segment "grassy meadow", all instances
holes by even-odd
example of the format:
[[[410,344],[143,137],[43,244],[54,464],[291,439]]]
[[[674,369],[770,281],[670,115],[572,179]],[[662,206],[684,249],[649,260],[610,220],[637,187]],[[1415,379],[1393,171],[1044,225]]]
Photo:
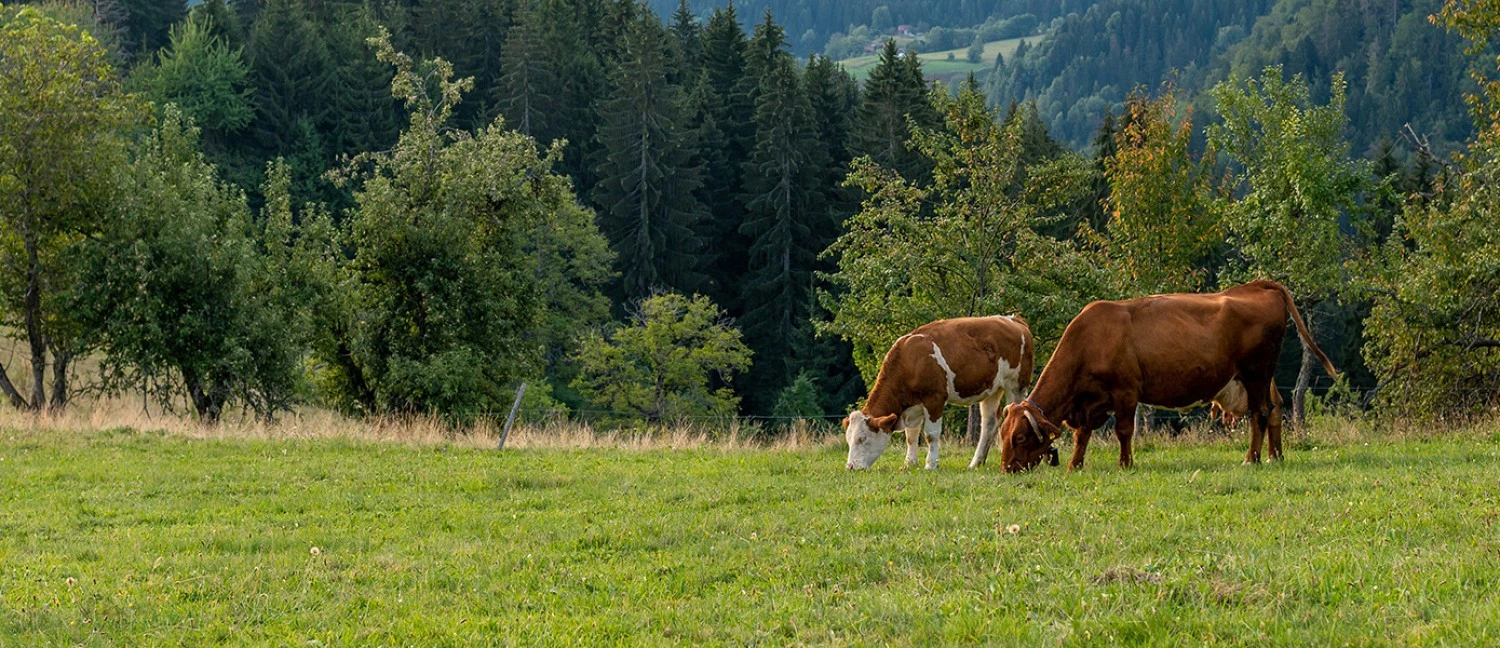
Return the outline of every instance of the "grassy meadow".
[[[516,449],[499,452],[472,438],[396,441],[333,436],[194,434],[15,426],[0,433],[0,647],[58,645],[430,646],[624,644],[1373,645],[1496,645],[1500,633],[1500,428],[1493,425],[1438,436],[1388,435],[1336,426],[1292,438],[1284,464],[1242,467],[1243,439],[1143,440],[1133,471],[1114,467],[1116,446],[1097,440],[1081,473],[1045,468],[1020,476],[966,469],[965,450],[951,443],[936,472],[902,470],[894,448],[868,473],[846,473],[837,438],[772,448],[702,441],[549,444],[523,433]]]
[[[983,57],[979,63],[972,63],[967,60],[968,47],[942,51],[917,54],[927,80],[960,81],[971,72],[980,75],[992,68],[997,54],[1003,54],[1008,60],[1024,40],[1034,44],[1042,37],[1029,36],[989,42],[985,44]],[[864,81],[875,67],[879,59],[878,53],[837,61],[857,80]],[[953,60],[948,60],[949,54],[953,54]]]

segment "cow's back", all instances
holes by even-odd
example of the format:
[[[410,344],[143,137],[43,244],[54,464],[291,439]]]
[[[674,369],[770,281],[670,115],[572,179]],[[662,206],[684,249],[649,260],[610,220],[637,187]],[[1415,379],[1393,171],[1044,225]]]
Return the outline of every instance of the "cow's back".
[[[1285,331],[1285,309],[1279,292],[1253,283],[1220,293],[1159,295],[1121,301],[1092,302],[1067,326],[1053,359],[1071,367],[1080,388],[1102,392],[1122,387],[1138,390],[1141,402],[1166,407],[1185,407],[1210,401],[1221,388],[1241,372],[1263,373],[1272,369]]]
[[[966,400],[994,391],[995,387],[1022,389],[1029,385],[1033,369],[1034,341],[1024,320],[1011,316],[956,318],[932,322],[916,329],[896,342],[888,353],[882,375],[888,368],[899,371],[900,376],[889,375],[890,388],[899,388],[904,392],[914,392],[935,382],[948,385],[948,372],[952,371],[952,395],[957,400]]]

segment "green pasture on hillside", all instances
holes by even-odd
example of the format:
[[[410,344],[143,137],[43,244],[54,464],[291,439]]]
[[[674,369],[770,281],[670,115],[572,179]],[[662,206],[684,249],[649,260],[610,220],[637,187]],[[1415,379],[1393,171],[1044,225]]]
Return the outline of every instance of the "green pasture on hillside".
[[[1471,434],[1434,439],[1342,444],[1295,443],[1283,464],[1244,468],[1242,444],[1143,443],[1133,471],[1114,467],[1114,446],[1098,442],[1081,474],[1050,468],[1019,476],[969,470],[956,447],[936,472],[902,470],[890,452],[868,473],[845,472],[842,450],[484,450],[333,441],[190,440],[153,433],[117,432],[0,432],[0,646],[275,645],[279,646],[672,644],[1067,645],[1500,645],[1500,438]]]
[[[972,63],[967,60],[968,47],[942,51],[917,54],[927,80],[941,80],[945,81],[960,80],[970,72],[981,75],[993,67],[997,54],[1003,54],[1008,61],[1023,40],[1033,45],[1042,37],[1030,36],[988,42],[984,45],[984,53],[979,63]],[[871,55],[850,58],[838,61],[856,80],[864,81],[879,61],[879,52]],[[947,57],[951,52],[955,58],[950,62]]]

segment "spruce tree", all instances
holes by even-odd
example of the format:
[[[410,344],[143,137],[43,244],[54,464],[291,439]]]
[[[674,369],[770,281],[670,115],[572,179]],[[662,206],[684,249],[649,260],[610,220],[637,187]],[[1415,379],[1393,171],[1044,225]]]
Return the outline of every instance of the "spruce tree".
[[[747,275],[742,287],[745,312],[741,321],[749,342],[763,360],[754,367],[746,383],[753,389],[751,406],[762,405],[754,396],[772,394],[795,375],[789,346],[798,330],[808,325],[812,266],[819,251],[813,225],[825,215],[819,212],[819,176],[813,163],[818,145],[811,123],[811,112],[802,89],[797,67],[784,51],[772,59],[758,94],[755,116],[756,144],[744,168],[747,212],[741,231],[750,241]]]
[[[329,50],[335,64],[329,99],[331,114],[328,121],[330,151],[336,155],[355,155],[362,152],[388,149],[395,144],[403,124],[397,102],[392,97],[390,87],[393,74],[390,66],[380,62],[365,40],[379,30],[379,22],[368,8],[360,7],[349,12],[330,29]]]
[[[496,88],[496,100],[510,127],[535,138],[540,142],[551,142],[557,135],[555,125],[559,107],[556,102],[557,80],[553,62],[547,56],[542,25],[538,23],[539,13],[524,5],[516,14],[516,23],[509,33],[502,51],[502,76]]]
[[[741,166],[753,145],[753,106],[740,90],[745,71],[746,39],[732,2],[714,12],[705,25],[702,36],[702,65],[706,86],[696,94],[700,109],[714,122],[717,132],[713,138],[705,137],[700,146],[705,149],[704,184],[700,193],[712,213],[710,247],[714,260],[709,273],[718,287],[715,300],[732,313],[739,313],[739,286],[744,275],[748,244],[739,232],[744,212]]]
[[[855,150],[857,154],[870,156],[875,162],[900,173],[908,179],[916,179],[925,173],[926,163],[906,146],[909,137],[908,116],[924,128],[936,122],[935,112],[931,105],[916,57],[902,54],[893,40],[887,40],[876,65],[865,83],[863,97],[857,115]]]
[[[596,21],[601,17],[594,13],[603,9],[588,1],[575,3],[568,0],[542,0],[535,20],[542,28],[543,59],[550,62],[554,69],[552,90],[540,90],[539,94],[555,97],[557,108],[553,111],[554,133],[568,142],[560,169],[573,178],[576,187],[589,187],[597,182],[595,170],[600,164],[596,138],[599,119],[594,110],[595,102],[608,91],[603,62],[593,48],[594,39],[598,38]]]
[[[593,193],[603,230],[615,249],[621,271],[619,297],[642,298],[663,287],[689,293],[703,289],[706,278],[699,269],[702,243],[693,231],[707,212],[693,193],[700,187],[699,170],[691,165],[694,149],[690,131],[686,126],[686,99],[681,88],[670,83],[666,76],[669,34],[655,18],[648,15],[633,21],[623,36],[621,58],[609,72],[609,96],[599,104],[600,124],[597,140],[604,153]]]
[[[327,167],[326,143],[318,132],[332,109],[326,99],[332,68],[323,32],[312,20],[303,3],[293,0],[267,0],[256,19],[246,51],[251,70],[251,84],[255,89],[256,116],[249,126],[254,147],[262,160],[281,156],[288,157],[298,201],[325,197],[306,194]]]
[[[672,31],[682,54],[683,67],[687,69],[696,69],[700,63],[702,28],[699,24],[696,16],[692,13],[688,0],[679,0],[679,4],[672,17]]]

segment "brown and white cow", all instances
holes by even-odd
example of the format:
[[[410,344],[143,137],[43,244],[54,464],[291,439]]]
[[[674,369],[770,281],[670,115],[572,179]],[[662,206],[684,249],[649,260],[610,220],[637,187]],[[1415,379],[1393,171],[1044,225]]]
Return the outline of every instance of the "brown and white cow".
[[[1209,420],[1219,420],[1225,427],[1233,428],[1245,416],[1249,409],[1248,395],[1242,382],[1236,379],[1229,382],[1214,398],[1209,410]],[[1279,428],[1283,401],[1273,381],[1269,386],[1272,415],[1269,425],[1278,429],[1267,436],[1279,442]],[[1274,446],[1269,450],[1273,459],[1280,457],[1280,446]]]
[[[1073,429],[1075,442],[1069,469],[1081,468],[1091,433],[1114,414],[1122,468],[1132,465],[1133,414],[1138,403],[1179,410],[1209,403],[1235,379],[1243,384],[1252,433],[1246,463],[1259,462],[1263,434],[1267,431],[1271,412],[1270,387],[1290,315],[1302,340],[1319,357],[1330,376],[1338,373],[1314,342],[1289,292],[1277,282],[1260,280],[1211,294],[1167,294],[1122,301],[1100,301],[1089,304],[1070,322],[1029,398],[1008,406],[1001,430],[1002,457],[1006,471],[1026,470],[1037,465],[1060,434],[1058,423]],[[1272,458],[1280,458],[1280,425],[1270,426]]]
[[[896,429],[905,430],[907,443],[906,467],[917,465],[919,431],[925,431],[929,445],[926,469],[937,467],[942,411],[947,403],[967,405],[979,402],[981,414],[981,437],[970,467],[982,465],[995,436],[1001,399],[1014,404],[1031,381],[1034,358],[1034,344],[1028,324],[1016,315],[939,320],[922,326],[898,339],[887,353],[864,407],[851,413],[843,422],[849,449],[846,467],[850,469],[869,469],[887,446]]]

